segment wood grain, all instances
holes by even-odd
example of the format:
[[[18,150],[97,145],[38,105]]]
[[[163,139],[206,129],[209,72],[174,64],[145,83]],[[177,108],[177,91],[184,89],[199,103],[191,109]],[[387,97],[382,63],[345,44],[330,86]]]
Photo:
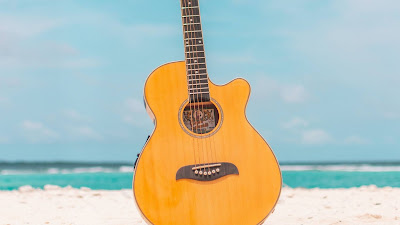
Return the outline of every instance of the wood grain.
[[[188,99],[185,62],[173,62],[160,67],[151,74],[146,82],[144,95],[148,110],[155,117],[156,125],[154,132],[144,148],[136,168],[133,185],[135,200],[143,216],[149,224],[162,225],[223,225],[227,224],[240,225],[256,225],[263,221],[274,208],[279,197],[282,183],[280,169],[274,154],[266,142],[249,123],[244,113],[250,92],[250,85],[244,79],[237,79],[223,86],[218,86],[210,82],[210,94],[221,106],[224,117],[220,129],[213,136],[206,138],[194,138],[186,133],[179,124],[178,117],[179,109],[184,101]],[[190,180],[175,180],[176,171],[183,166],[199,163],[211,163],[213,162],[229,162],[234,164],[238,167],[239,175],[231,175],[212,181],[205,182]]]

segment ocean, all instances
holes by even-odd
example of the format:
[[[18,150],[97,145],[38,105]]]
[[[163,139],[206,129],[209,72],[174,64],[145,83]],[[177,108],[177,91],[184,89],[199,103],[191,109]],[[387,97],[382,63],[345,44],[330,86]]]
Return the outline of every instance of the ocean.
[[[35,188],[42,188],[47,184],[57,185],[62,187],[71,186],[76,188],[87,187],[92,189],[115,190],[132,188],[133,169],[133,165],[128,163],[98,163],[64,162],[0,162],[0,190],[15,190],[22,186],[29,185]],[[379,187],[400,187],[400,162],[354,163],[338,163],[282,163],[281,166],[284,186],[292,187],[313,188],[345,188],[358,187],[368,185],[375,185]]]

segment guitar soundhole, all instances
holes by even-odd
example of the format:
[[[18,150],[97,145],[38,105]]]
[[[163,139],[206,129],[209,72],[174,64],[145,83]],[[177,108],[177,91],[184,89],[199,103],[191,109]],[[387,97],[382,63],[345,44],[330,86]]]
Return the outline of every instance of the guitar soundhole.
[[[219,121],[220,117],[218,108],[216,107],[214,103],[209,101],[210,102],[199,102],[191,103],[187,104],[183,110],[182,115],[182,119],[185,126],[188,130],[196,134],[207,134],[213,131],[216,127]]]

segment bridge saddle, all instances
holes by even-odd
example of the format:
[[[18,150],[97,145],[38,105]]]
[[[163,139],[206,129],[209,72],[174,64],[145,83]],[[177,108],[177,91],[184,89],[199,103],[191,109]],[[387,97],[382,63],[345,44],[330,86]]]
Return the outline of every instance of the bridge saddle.
[[[201,181],[210,181],[215,180],[228,175],[234,174],[238,175],[239,173],[238,169],[234,164],[225,162],[220,162],[222,163],[213,163],[193,165],[190,165],[182,167],[178,170],[176,176],[176,180],[185,179],[189,179]]]

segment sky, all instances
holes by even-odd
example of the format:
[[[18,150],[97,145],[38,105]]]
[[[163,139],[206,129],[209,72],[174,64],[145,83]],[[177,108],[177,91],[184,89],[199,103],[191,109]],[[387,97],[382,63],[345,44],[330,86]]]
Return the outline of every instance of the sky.
[[[281,162],[310,161],[353,161],[400,160],[400,2],[396,0],[328,0],[324,1],[306,0],[291,1],[283,0],[200,0],[204,39],[209,76],[214,83],[223,84],[237,77],[244,77],[252,86],[252,93],[247,109],[247,118],[268,142]],[[133,162],[154,127],[143,106],[143,85],[148,75],[157,67],[167,62],[184,60],[184,54],[179,1],[108,1],[0,0],[0,160],[15,161],[21,160],[30,161],[72,160],[87,161],[118,161]]]

